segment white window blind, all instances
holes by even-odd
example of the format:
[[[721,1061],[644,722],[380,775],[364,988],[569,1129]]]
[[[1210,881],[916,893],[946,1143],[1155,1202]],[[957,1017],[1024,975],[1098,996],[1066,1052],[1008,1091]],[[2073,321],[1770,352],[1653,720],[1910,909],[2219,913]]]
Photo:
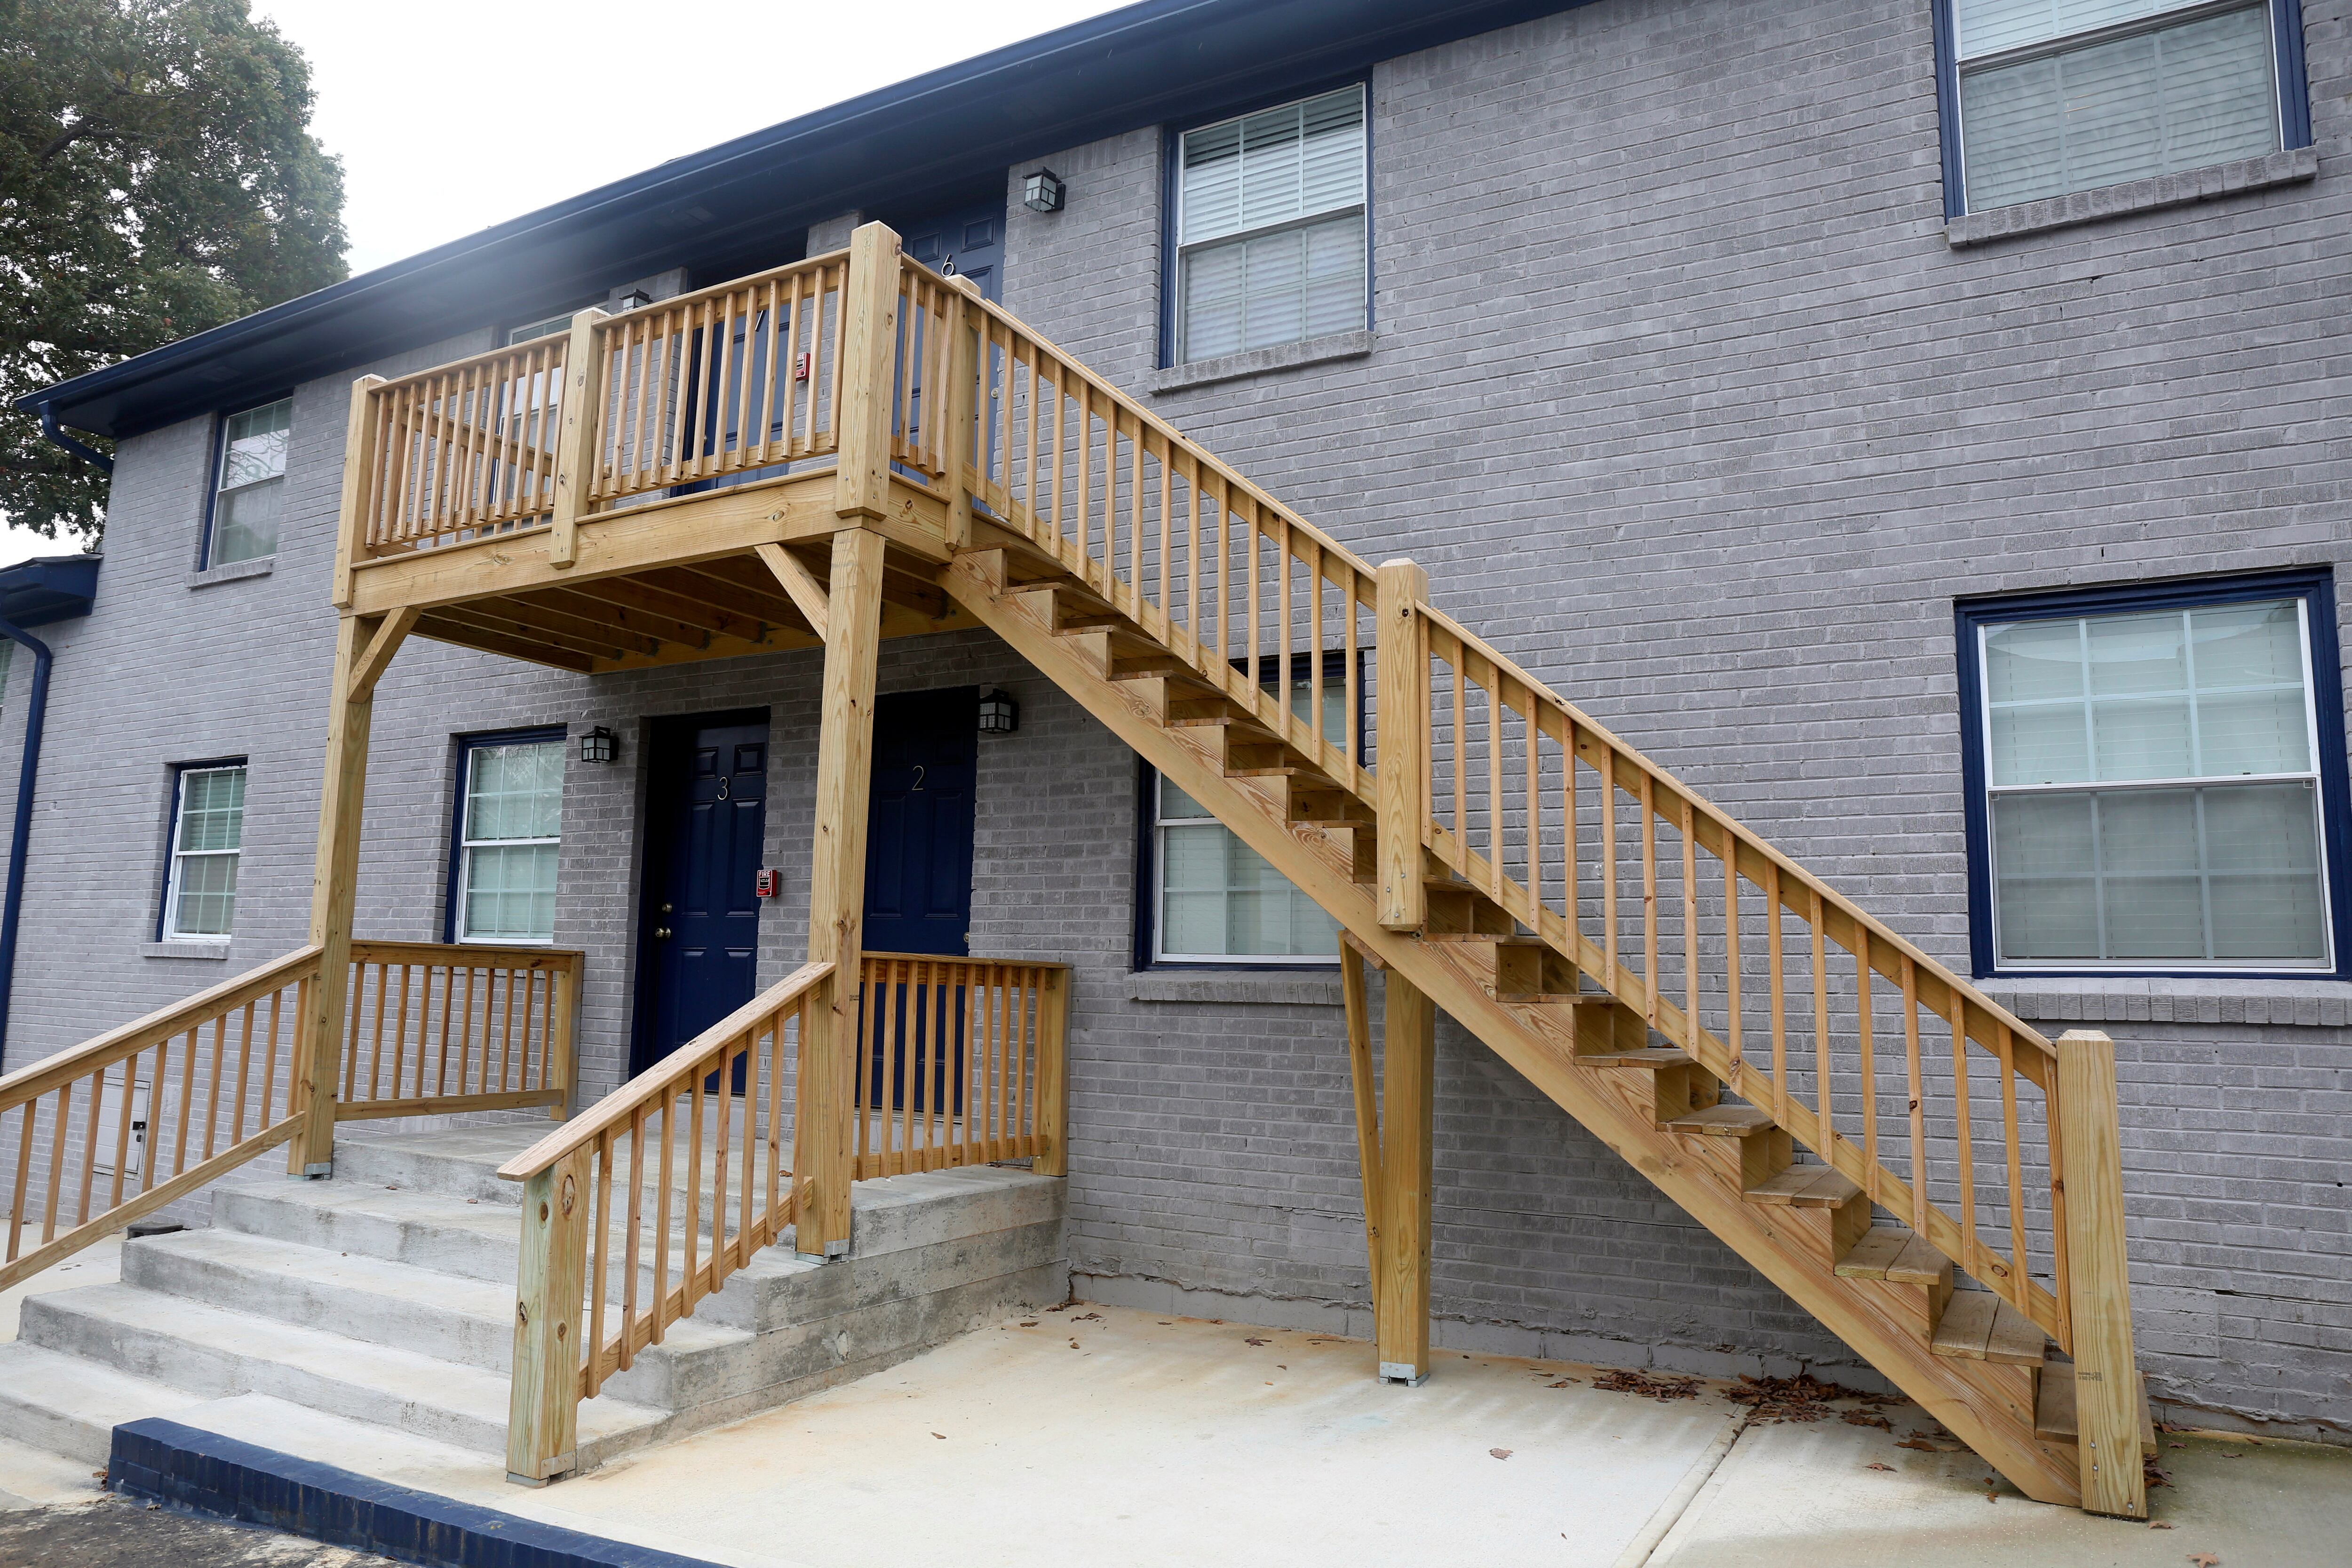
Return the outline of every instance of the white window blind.
[[[225,564],[272,555],[278,542],[290,426],[290,400],[282,400],[233,415],[226,421],[208,564]]]
[[[458,874],[458,936],[461,941],[533,943],[552,942],[566,745],[562,740],[506,744],[478,744],[467,747]]]
[[[2252,157],[2277,150],[2282,137],[2269,4],[2224,10],[2148,0],[1954,0],[1959,58],[1959,110],[1967,206],[1979,210]]]
[[[2331,954],[2304,600],[2285,600],[1987,626],[1980,636],[1998,954],[2017,967],[2324,967]]]
[[[1349,88],[1187,132],[1181,141],[1179,201],[1179,361],[1194,361],[1362,326],[1366,301],[1365,111],[1362,88]]]
[[[238,879],[247,778],[247,768],[240,764],[181,769],[176,779],[170,871],[162,933],[168,939],[226,942],[232,932]]]

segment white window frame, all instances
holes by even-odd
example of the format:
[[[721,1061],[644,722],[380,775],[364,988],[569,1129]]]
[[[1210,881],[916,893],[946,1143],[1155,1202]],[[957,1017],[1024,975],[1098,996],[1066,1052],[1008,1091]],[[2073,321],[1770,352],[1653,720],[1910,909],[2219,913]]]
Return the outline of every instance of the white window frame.
[[[1192,258],[1201,253],[1354,216],[1363,226],[1363,271],[1360,279],[1361,302],[1355,324],[1360,329],[1369,319],[1371,250],[1369,217],[1370,137],[1370,108],[1367,85],[1359,81],[1349,89],[1333,89],[1274,104],[1183,131],[1175,139],[1173,192],[1175,211],[1171,233],[1175,260],[1168,279],[1174,291],[1170,317],[1172,337],[1171,362],[1177,366],[1200,362],[1189,347],[1187,271]],[[1185,149],[1191,139],[1268,112],[1306,104],[1344,90],[1354,90],[1359,97],[1364,157],[1359,200],[1256,226],[1238,228],[1199,240],[1186,240],[1188,216],[1184,205]]]
[[[2284,88],[2276,32],[2275,0],[2181,0],[2157,13],[2048,37],[1977,56],[1968,55],[1960,29],[1959,0],[1944,0],[1949,25],[1953,92],[1949,121],[1958,143],[1953,153],[1959,171],[1964,212],[1997,210],[2005,203],[1988,206],[1976,199],[1969,182],[1964,84],[1969,77],[2146,34],[2162,31],[2239,11],[2261,10],[2268,25],[2265,30],[2271,67],[2273,150],[2285,146],[2287,131]],[[2101,187],[2088,185],[2056,194],[2062,195]]]
[[[1986,889],[1986,910],[1990,921],[1992,962],[1997,973],[2050,973],[2137,974],[2179,973],[2333,974],[2336,967],[2334,892],[2328,853],[2327,802],[2322,768],[2308,595],[2282,590],[2277,598],[2295,603],[2300,644],[2307,769],[2284,773],[2203,775],[2116,782],[2002,784],[1993,783],[1993,710],[1987,656],[1991,633],[2020,622],[1988,617],[1976,625],[1979,752],[1983,766],[1984,851],[1992,886]],[[2116,794],[2303,781],[2312,792],[2324,952],[2321,959],[2189,959],[2012,958],[2006,955],[2000,928],[2001,900],[1999,837],[1992,805],[2000,796],[2092,793]],[[2150,615],[2151,609],[2121,607],[2024,618],[2086,624],[2090,620]],[[2166,607],[2183,616],[2228,602]],[[2093,875],[2102,887],[2098,906],[2105,929],[2105,873],[2095,868]],[[2089,708],[2087,670],[2084,703]]]
[[[466,930],[474,849],[561,845],[559,785],[559,832],[551,837],[476,838],[470,834],[471,775],[479,753],[504,746],[551,745],[560,749],[569,763],[569,736],[551,736],[542,740],[466,737],[462,742],[456,809],[458,820],[455,837],[457,858],[448,930],[454,943],[468,945],[502,946],[554,946],[553,931],[544,938],[501,935],[472,936]]]
[[[226,945],[234,932],[184,932],[179,930],[180,902],[184,885],[183,869],[185,861],[192,858],[230,858],[241,861],[244,805],[240,804],[238,814],[238,847],[225,850],[184,850],[180,844],[188,781],[194,776],[232,773],[247,775],[249,788],[249,768],[244,761],[184,765],[174,769],[167,850],[169,860],[164,905],[160,935],[164,942]],[[236,895],[232,894],[230,923],[234,925]]]
[[[569,310],[513,326],[505,331],[501,346],[509,346],[568,331],[578,310]]]
[[[271,559],[283,539],[273,540],[270,552],[224,562],[220,556],[220,533],[226,519],[226,503],[232,495],[256,490],[266,485],[278,487],[282,493],[290,465],[290,444],[293,398],[289,395],[234,410],[222,416],[203,557],[205,567],[237,564]],[[236,419],[281,406],[286,409],[286,433],[289,448],[288,460],[276,474],[232,487],[227,482],[232,449],[230,428]],[[281,498],[280,530],[284,522]]]

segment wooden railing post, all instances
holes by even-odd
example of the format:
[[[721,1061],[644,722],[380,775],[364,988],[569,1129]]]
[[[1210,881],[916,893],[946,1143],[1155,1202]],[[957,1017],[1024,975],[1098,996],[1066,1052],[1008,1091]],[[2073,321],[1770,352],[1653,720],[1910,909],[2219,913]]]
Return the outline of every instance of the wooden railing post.
[[[561,1091],[561,1098],[549,1107],[550,1119],[562,1121],[569,1115],[576,1075],[576,1038],[579,993],[583,979],[583,960],[576,956],[550,977],[553,991],[549,1010],[548,1071],[545,1088]]]
[[[1056,968],[1044,971],[1039,983],[1037,1079],[1034,1128],[1038,1152],[1031,1165],[1034,1173],[1056,1176],[1067,1176],[1068,1018],[1071,997],[1069,969]]]
[[[349,409],[331,601],[338,609],[347,609],[352,600],[352,563],[363,553],[365,530],[377,482],[378,452],[374,392],[388,383],[383,376],[371,374],[359,377],[352,384]]]
[[[868,223],[854,230],[842,306],[842,347],[835,507],[840,517],[881,519],[887,514],[891,462],[894,379],[897,366],[901,237],[882,223]],[[843,974],[855,977],[855,965],[843,967]]]
[[[570,327],[561,398],[561,424],[554,459],[551,564],[570,568],[577,560],[577,524],[594,478],[600,445],[596,436],[603,406],[602,382],[604,354],[597,351],[597,326],[611,318],[606,311],[590,307],[574,314]]]
[[[1429,1372],[1433,1104],[1433,1003],[1393,967],[1387,972],[1384,1007],[1383,1093],[1381,1110],[1382,1220],[1377,1243],[1381,1266],[1374,1282],[1379,1375],[1384,1381],[1418,1384]]]
[[[794,1173],[808,1188],[796,1220],[796,1251],[808,1256],[844,1257],[850,1244],[850,1189],[854,1175],[854,1079],[862,984],[862,919],[884,549],[881,534],[851,526],[834,533],[821,715],[809,922],[809,958],[836,966],[821,1005],[811,1009],[801,1043],[796,1093]]]
[[[527,1179],[524,1185],[507,1461],[509,1481],[537,1487],[574,1468],[582,1335],[579,1321],[583,1298],[589,1211],[590,1151],[583,1146]]]
[[[2139,1519],[2147,1514],[2140,1426],[2144,1394],[2138,1376],[2130,1310],[2115,1051],[2111,1038],[2099,1031],[2072,1030],[2056,1040],[2059,1120],[2068,1255],[2082,1504],[2086,1511]]]
[[[289,1145],[289,1173],[299,1176],[331,1175],[341,1042],[344,1032],[362,802],[372,719],[373,680],[362,679],[377,637],[405,632],[405,625],[386,624],[390,617],[341,616],[335,657],[316,858],[310,941],[321,948],[319,976],[305,1000],[295,1050],[293,1094],[301,1122]]]
[[[1427,806],[1423,790],[1429,721],[1427,660],[1423,621],[1417,609],[1427,596],[1427,574],[1409,559],[1383,562],[1377,573],[1377,862],[1379,873],[1379,920],[1386,929],[1417,931],[1425,921],[1426,907],[1422,849]]]

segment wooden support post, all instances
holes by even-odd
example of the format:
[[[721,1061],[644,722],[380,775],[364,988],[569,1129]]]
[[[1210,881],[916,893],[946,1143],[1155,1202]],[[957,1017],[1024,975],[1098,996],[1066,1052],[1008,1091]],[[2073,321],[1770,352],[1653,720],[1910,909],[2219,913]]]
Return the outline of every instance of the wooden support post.
[[[379,457],[373,392],[388,383],[383,376],[368,374],[353,381],[348,414],[336,546],[330,600],[341,611],[352,604],[353,562],[363,553],[366,511],[375,494]]]
[[[862,984],[862,921],[884,547],[881,534],[849,527],[834,534],[820,731],[809,930],[809,958],[836,965],[822,1005],[812,1006],[803,1037],[797,1083],[794,1173],[809,1187],[797,1215],[796,1249],[806,1256],[839,1257],[849,1251],[854,1120],[853,1089]]]
[[[1418,1384],[1428,1373],[1433,1108],[1433,1003],[1393,968],[1386,973],[1381,1145],[1382,1221],[1374,1294],[1380,1377],[1385,1381]]]
[[[979,286],[967,277],[958,276],[950,280],[958,291],[949,326],[951,335],[948,363],[949,382],[943,402],[940,448],[949,498],[945,543],[952,553],[970,549],[971,535],[971,498],[964,481],[967,466],[978,462],[976,441],[980,373],[979,329],[985,320]]]
[[[289,1143],[289,1170],[294,1175],[321,1176],[331,1173],[334,1120],[345,1019],[365,775],[371,728],[373,682],[406,629],[382,617],[344,616],[341,620],[335,658],[314,878],[310,941],[321,948],[318,983],[309,988],[298,1030],[292,1092],[300,1124]],[[384,636],[393,637],[377,658],[370,657]]]
[[[595,438],[602,413],[604,358],[596,328],[611,317],[602,310],[591,308],[577,312],[571,321],[561,398],[561,422],[555,453],[550,563],[556,567],[572,567],[577,561],[577,522],[586,510],[586,500],[600,458]]]
[[[2060,1151],[2065,1202],[2082,1505],[2089,1512],[2145,1519],[2147,1508],[2141,1443],[2142,1388],[2137,1372],[2129,1298],[2115,1053],[2112,1039],[2101,1032],[2074,1029],[2056,1040]]]
[[[1397,559],[1381,563],[1377,573],[1377,853],[1380,922],[1391,931],[1418,931],[1426,920],[1426,895],[1422,848],[1427,808],[1423,784],[1429,742],[1428,669],[1424,623],[1417,609],[1427,595],[1427,574],[1410,560]]]
[[[590,1151],[582,1147],[525,1181],[514,1336],[507,1462],[509,1481],[537,1487],[575,1468],[577,1410],[582,1361],[580,1319],[583,1300],[589,1214]]]
[[[843,519],[884,519],[888,504],[900,279],[900,237],[882,223],[868,223],[853,231],[843,310],[835,510]]]
[[[1365,958],[1351,938],[1343,933],[1340,954],[1347,1038],[1352,1086],[1369,1267],[1377,1315],[1381,1292],[1382,1211],[1381,1152],[1370,1041]]]
[[[1034,1129],[1039,1152],[1031,1163],[1034,1173],[1056,1176],[1067,1176],[1068,1077],[1067,1050],[1071,971],[1056,967],[1044,972],[1039,989],[1038,1056]]]

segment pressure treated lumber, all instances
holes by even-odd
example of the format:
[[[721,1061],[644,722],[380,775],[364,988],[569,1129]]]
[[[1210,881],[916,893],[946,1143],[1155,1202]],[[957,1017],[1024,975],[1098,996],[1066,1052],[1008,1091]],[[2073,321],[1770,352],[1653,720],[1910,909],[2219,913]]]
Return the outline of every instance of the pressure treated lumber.
[[[1379,631],[1376,647],[1380,764],[1377,772],[1379,910],[1381,923],[1392,931],[1416,931],[1425,923],[1427,900],[1423,855],[1429,718],[1426,663],[1417,607],[1428,595],[1426,572],[1407,559],[1386,562],[1378,570]]]
[[[1383,1380],[1418,1384],[1429,1372],[1434,1010],[1432,999],[1393,968],[1385,975],[1381,1173],[1383,1219],[1374,1293],[1380,1375]]]
[[[892,399],[899,306],[900,237],[884,224],[869,222],[852,232],[847,285],[843,296],[842,364],[838,424],[839,456],[835,477],[835,511],[845,521],[884,517],[891,493]]]
[[[596,426],[604,405],[602,374],[606,355],[599,350],[597,327],[611,317],[603,310],[590,307],[576,313],[572,320],[563,377],[560,429],[556,449],[550,561],[559,568],[570,568],[577,560],[577,523],[587,509],[587,495],[593,482]]]
[[[578,1319],[583,1294],[591,1161],[587,1150],[581,1147],[530,1177],[524,1185],[507,1461],[509,1480],[538,1486],[574,1468],[581,1335]]]
[[[856,1036],[864,899],[884,541],[874,531],[851,527],[834,536],[819,742],[809,925],[809,960],[836,966],[824,1005],[812,1011],[809,1036],[803,1042],[797,1089],[794,1170],[809,1193],[799,1212],[796,1247],[803,1255],[845,1256],[850,1241],[850,1187],[854,1164],[852,1079]]]
[[[2103,1032],[2074,1029],[2057,1039],[2059,1098],[2064,1110],[2060,1131],[2067,1177],[2064,1194],[2074,1333],[2074,1380],[2083,1506],[2088,1511],[2135,1518],[2147,1517],[2145,1478],[2139,1456],[2140,1391],[2130,1314],[2114,1044]]]

